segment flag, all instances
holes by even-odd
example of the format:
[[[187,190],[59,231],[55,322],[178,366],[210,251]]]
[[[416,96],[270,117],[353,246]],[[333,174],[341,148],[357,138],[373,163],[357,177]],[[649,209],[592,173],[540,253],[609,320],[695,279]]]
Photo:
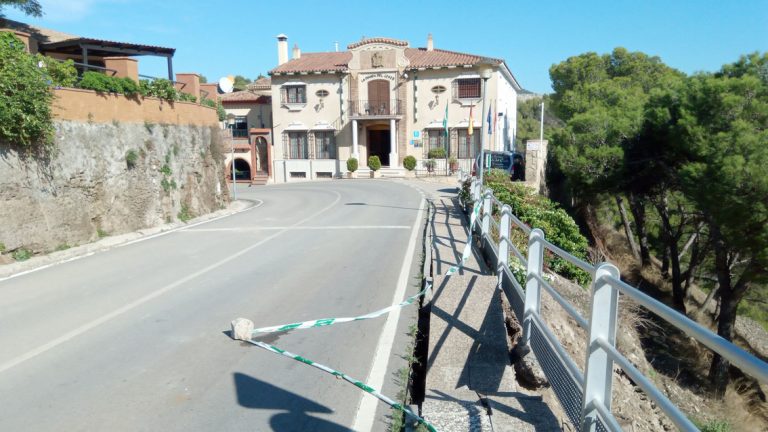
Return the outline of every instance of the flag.
[[[448,102],[446,102],[445,114],[443,122],[443,127],[445,132],[445,136],[448,137],[449,133],[448,128]]]
[[[471,105],[470,107],[469,120],[469,124],[467,134],[470,136],[472,136],[473,132],[473,114],[472,116],[473,111],[473,107]]]
[[[489,136],[491,133],[491,114],[492,108],[489,103],[489,105],[487,117],[487,129]]]

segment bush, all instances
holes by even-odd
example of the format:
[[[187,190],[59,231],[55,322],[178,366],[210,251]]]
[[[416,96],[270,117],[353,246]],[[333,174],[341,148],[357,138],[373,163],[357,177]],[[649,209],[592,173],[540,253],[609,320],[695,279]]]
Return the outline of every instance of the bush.
[[[412,171],[416,168],[417,161],[415,157],[408,155],[410,156],[406,156],[403,160],[403,165],[408,171]]]
[[[0,141],[28,148],[38,147],[45,149],[53,143],[54,131],[51,108],[53,94],[49,85],[52,79],[44,69],[39,67],[37,57],[26,53],[24,44],[10,32],[0,32]]]
[[[132,169],[135,167],[138,160],[138,154],[136,150],[132,149],[131,149],[126,152],[125,157],[126,164],[128,169]]]
[[[180,101],[197,103],[197,99],[198,98],[193,95],[187,93],[181,92],[178,93],[179,99]]]
[[[29,250],[24,248],[20,248],[16,250],[12,253],[12,255],[13,259],[17,261],[25,261],[32,257],[32,251]]]
[[[446,151],[444,148],[440,147],[429,150],[428,154],[428,158],[431,159],[444,159],[446,156]]]
[[[50,57],[38,55],[38,60],[42,62],[45,68],[45,72],[48,76],[52,85],[56,87],[74,87],[77,81],[77,72],[73,60],[59,61]]]
[[[139,82],[140,92],[143,96],[155,97],[171,101],[179,100],[179,95],[172,82],[166,79],[155,79],[153,80],[142,80]]]
[[[219,102],[216,107],[217,111],[218,119],[220,121],[224,121],[226,118],[227,113],[226,112],[223,107],[221,103]]]
[[[201,104],[212,108],[217,108],[217,103],[213,100],[207,98],[203,98],[201,101]]]
[[[433,159],[429,159],[423,162],[423,163],[426,169],[430,172],[431,172],[435,169],[436,165],[436,161]]]
[[[485,178],[486,184],[493,192],[498,200],[510,206],[513,214],[526,224],[534,228],[539,228],[543,230],[547,240],[573,255],[582,259],[587,259],[588,242],[585,237],[581,234],[575,221],[552,201],[529,188],[518,183],[511,182],[506,172],[499,170],[493,170]],[[550,270],[575,281],[582,285],[589,283],[591,279],[589,274],[558,257],[553,255],[549,255],[544,259]],[[516,245],[521,251],[527,249],[527,239],[520,238]]]
[[[368,166],[371,170],[376,171],[378,171],[381,167],[381,163],[379,157],[374,155],[375,156],[370,156],[368,159]]]
[[[193,216],[190,211],[187,205],[182,205],[180,210],[177,215],[177,216],[179,220],[185,223],[193,218]]]
[[[346,163],[348,171],[353,172],[357,171],[358,167],[358,160],[353,157],[348,159]]]

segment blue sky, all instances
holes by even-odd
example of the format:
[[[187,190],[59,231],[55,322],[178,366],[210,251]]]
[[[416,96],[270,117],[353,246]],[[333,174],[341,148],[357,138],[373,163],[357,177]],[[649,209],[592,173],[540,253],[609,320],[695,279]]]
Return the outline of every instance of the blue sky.
[[[288,34],[290,47],[297,42],[303,52],[332,51],[336,40],[342,49],[362,37],[384,36],[408,40],[414,48],[425,46],[428,32],[434,35],[435,47],[503,58],[523,87],[538,92],[552,91],[547,69],[571,56],[590,51],[605,53],[617,46],[658,56],[667,64],[687,73],[716,70],[724,63],[735,61],[739,55],[755,51],[768,51],[768,1],[652,0],[616,1],[460,1],[382,0],[377,2],[228,0],[224,2],[195,0],[40,0],[46,13],[42,19],[31,19],[10,8],[4,9],[9,18],[88,37],[173,47],[177,49],[173,64],[176,72],[202,72],[211,82],[225,75],[242,75],[252,78],[276,66],[276,34]],[[165,60],[143,58],[140,64],[140,73],[159,76],[165,75]]]

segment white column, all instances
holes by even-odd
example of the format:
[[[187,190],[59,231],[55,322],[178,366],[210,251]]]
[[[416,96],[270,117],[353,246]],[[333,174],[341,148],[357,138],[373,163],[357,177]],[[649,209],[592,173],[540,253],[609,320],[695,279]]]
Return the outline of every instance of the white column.
[[[395,119],[391,119],[390,122],[390,154],[389,152],[390,167],[398,167],[399,165],[397,149],[397,130],[396,123],[397,123]]]
[[[357,120],[352,120],[352,145],[353,143],[352,152],[352,157],[353,157],[359,160],[358,135],[358,127]]]

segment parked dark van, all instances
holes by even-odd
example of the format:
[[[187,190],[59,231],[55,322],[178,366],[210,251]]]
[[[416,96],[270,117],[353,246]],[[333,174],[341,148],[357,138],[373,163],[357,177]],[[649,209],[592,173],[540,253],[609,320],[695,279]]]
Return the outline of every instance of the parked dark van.
[[[524,160],[523,156],[519,153],[507,151],[486,151],[484,155],[490,155],[490,169],[499,169],[508,172],[512,181],[521,181],[525,180],[525,172],[523,160]],[[472,171],[472,175],[477,175],[477,168],[479,165],[480,159],[480,155],[478,155],[473,165]],[[489,169],[486,165],[485,170]]]

